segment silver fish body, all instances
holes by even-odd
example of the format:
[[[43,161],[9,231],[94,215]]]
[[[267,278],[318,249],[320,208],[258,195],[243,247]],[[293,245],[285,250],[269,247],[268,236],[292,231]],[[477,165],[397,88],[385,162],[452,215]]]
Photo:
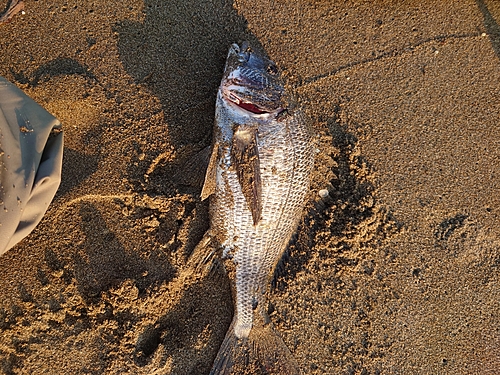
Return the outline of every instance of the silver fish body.
[[[218,355],[211,374],[226,374],[233,373],[238,354],[235,348],[251,341],[253,334],[270,323],[265,317],[265,296],[274,270],[300,220],[304,206],[314,160],[314,149],[311,130],[301,111],[287,106],[288,97],[278,70],[272,61],[252,51],[245,42],[241,47],[234,43],[230,48],[223,77],[217,97],[213,151],[201,198],[211,195],[210,208],[211,217],[210,234],[223,250],[223,256],[234,271],[230,273],[235,293],[235,313],[232,324]],[[261,350],[256,355],[275,373],[299,373],[296,364],[283,362],[294,362],[286,347],[276,349],[279,353],[273,353],[273,348],[263,349],[273,342],[285,346],[277,336],[272,339],[261,334],[256,335],[269,343],[252,344],[255,350]]]

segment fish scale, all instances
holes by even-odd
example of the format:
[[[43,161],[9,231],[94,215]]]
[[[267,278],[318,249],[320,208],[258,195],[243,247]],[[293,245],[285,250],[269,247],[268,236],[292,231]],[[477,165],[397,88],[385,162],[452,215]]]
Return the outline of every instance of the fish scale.
[[[301,111],[297,108],[286,108],[285,89],[280,76],[272,73],[278,71],[271,61],[253,51],[245,44],[241,46],[233,45],[230,49],[223,78],[217,95],[213,153],[201,197],[211,196],[210,208],[211,222],[209,234],[222,249],[225,262],[232,262],[235,270],[232,280],[235,308],[234,318],[215,361],[211,374],[216,375],[239,373],[234,368],[258,361],[260,366],[276,374],[299,374],[298,366],[279,336],[270,328],[265,297],[274,270],[300,220],[304,206],[314,160],[314,150],[311,130]]]

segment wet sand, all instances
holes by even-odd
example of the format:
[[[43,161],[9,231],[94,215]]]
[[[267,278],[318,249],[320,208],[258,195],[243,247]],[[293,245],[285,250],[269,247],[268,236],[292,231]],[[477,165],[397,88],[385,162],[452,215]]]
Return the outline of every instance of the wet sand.
[[[191,156],[211,143],[215,96],[229,44],[247,39],[267,52],[285,72],[298,92],[317,135],[318,153],[309,201],[303,220],[278,270],[269,296],[271,319],[306,374],[500,374],[500,55],[500,3],[492,0],[458,1],[355,2],[301,1],[122,1],[39,1],[26,1],[25,13],[0,26],[0,75],[9,79],[61,120],[66,134],[62,184],[44,219],[32,234],[0,258],[0,374],[207,374],[232,317],[231,295],[227,279],[202,277],[187,267],[187,258],[208,227],[208,206],[199,200],[200,181],[191,186],[175,184],[171,178]],[[318,190],[329,189],[330,197],[321,201]]]

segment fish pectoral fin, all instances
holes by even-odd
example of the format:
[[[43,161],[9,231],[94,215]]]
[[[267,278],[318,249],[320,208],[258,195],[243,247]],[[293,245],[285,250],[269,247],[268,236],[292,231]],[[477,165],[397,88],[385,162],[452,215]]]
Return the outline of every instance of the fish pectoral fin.
[[[257,129],[241,128],[236,130],[233,137],[233,141],[231,149],[231,161],[236,170],[241,189],[252,215],[254,226],[258,223],[261,218],[262,208],[262,186],[260,168],[260,163],[257,138]]]
[[[219,146],[217,142],[213,146],[210,158],[206,172],[203,186],[201,194],[201,200],[204,200],[214,193],[216,188],[216,170],[219,151]]]

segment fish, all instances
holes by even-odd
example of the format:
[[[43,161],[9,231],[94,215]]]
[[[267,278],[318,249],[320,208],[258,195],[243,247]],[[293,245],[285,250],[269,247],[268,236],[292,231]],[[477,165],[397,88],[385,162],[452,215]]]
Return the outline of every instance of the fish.
[[[274,271],[300,221],[308,195],[315,150],[311,127],[299,105],[295,95],[286,83],[282,73],[275,63],[251,47],[248,41],[230,46],[217,98],[212,150],[201,194],[201,200],[209,198],[210,226],[200,246],[216,248],[232,285],[234,308],[233,319],[216,357],[210,375],[251,374],[300,374],[298,364],[281,338],[274,330],[269,316],[267,299]],[[209,255],[197,256],[206,264]]]

